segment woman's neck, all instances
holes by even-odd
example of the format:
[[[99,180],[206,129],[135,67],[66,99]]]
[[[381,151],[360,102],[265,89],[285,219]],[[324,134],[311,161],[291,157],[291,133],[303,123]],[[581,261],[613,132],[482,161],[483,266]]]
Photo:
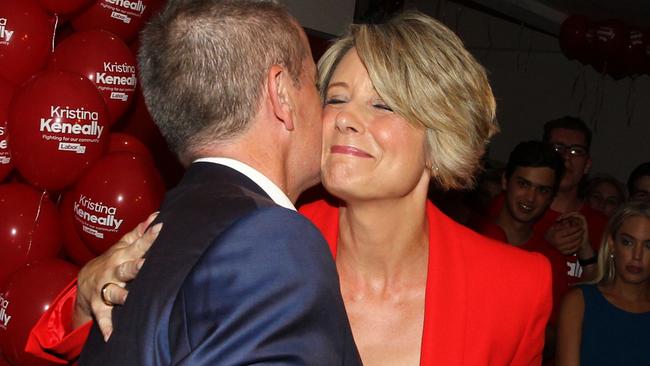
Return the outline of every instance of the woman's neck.
[[[413,192],[407,196],[393,199],[351,202],[340,208],[339,219],[339,232],[337,250],[337,266],[347,281],[351,280],[358,283],[365,283],[376,289],[392,287],[406,280],[412,280],[414,276],[425,276],[428,256],[428,224],[426,214],[426,193]]]

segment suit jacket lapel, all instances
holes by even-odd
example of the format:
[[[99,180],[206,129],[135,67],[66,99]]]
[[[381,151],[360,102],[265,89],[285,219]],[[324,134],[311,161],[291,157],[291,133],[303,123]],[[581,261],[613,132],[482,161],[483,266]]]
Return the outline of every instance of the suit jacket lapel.
[[[425,314],[420,365],[424,366],[443,365],[463,365],[463,360],[466,325],[466,271],[464,267],[462,238],[457,235],[457,225],[440,211],[433,204],[427,202],[427,211],[429,226],[429,258],[425,302]]]

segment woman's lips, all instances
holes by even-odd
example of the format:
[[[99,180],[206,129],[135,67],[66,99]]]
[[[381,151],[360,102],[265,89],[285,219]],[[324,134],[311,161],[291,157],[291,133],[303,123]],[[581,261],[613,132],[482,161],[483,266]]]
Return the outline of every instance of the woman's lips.
[[[372,156],[364,151],[357,148],[351,146],[333,145],[330,149],[331,154],[332,153],[344,154],[365,158],[372,158]]]
[[[638,274],[642,272],[643,270],[643,268],[636,266],[632,265],[628,265],[625,267],[627,271],[633,274]]]

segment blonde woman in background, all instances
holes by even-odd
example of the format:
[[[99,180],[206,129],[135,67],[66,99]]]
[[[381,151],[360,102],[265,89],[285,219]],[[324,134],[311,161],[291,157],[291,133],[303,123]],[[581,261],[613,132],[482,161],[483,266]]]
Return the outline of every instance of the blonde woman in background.
[[[650,365],[650,265],[650,202],[632,201],[623,205],[612,216],[605,230],[598,260],[598,273],[596,279],[589,284],[581,285],[567,293],[564,297],[559,316],[556,362],[557,366],[598,365]]]

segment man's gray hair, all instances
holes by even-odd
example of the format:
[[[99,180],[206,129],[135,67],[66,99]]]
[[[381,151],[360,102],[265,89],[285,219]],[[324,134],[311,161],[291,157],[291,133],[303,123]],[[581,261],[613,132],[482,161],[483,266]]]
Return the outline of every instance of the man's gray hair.
[[[285,8],[275,1],[233,0],[171,0],[163,12],[154,18],[144,29],[141,35],[142,43],[138,56],[141,85],[147,106],[155,122],[171,148],[185,163],[197,158],[203,146],[235,137],[246,130],[249,123],[257,114],[267,71],[274,64],[282,65],[288,69],[294,83],[298,86],[304,59],[309,56],[297,24]]]

